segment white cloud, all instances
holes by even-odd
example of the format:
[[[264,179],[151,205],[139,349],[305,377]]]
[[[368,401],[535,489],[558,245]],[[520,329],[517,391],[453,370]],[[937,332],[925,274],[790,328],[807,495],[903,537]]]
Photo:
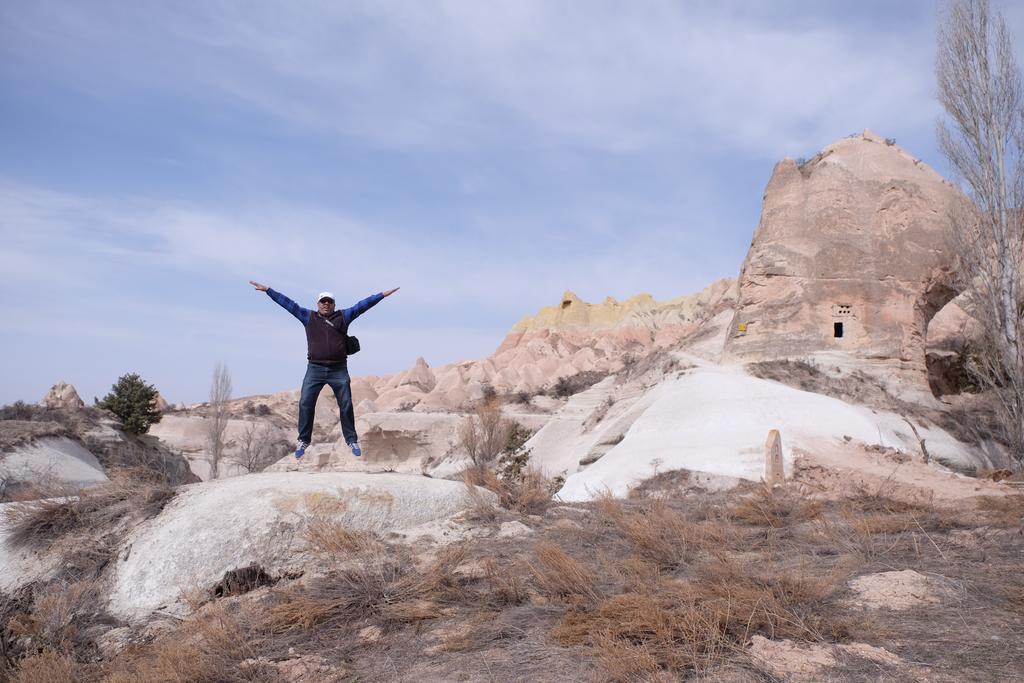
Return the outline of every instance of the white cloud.
[[[603,150],[635,150],[667,145],[684,149],[712,145],[771,157],[815,147],[864,125],[886,124],[901,131],[932,123],[936,111],[931,101],[931,26],[839,25],[821,5],[783,6],[775,22],[747,6],[665,2],[517,2],[294,3],[286,10],[276,4],[205,3],[189,7],[138,5],[105,12],[76,4],[46,3],[5,16],[16,45],[44,46],[87,87],[101,91],[120,84],[185,93],[199,100],[224,98],[288,122],[383,146],[455,147],[530,139],[533,144],[574,145]],[[95,66],[91,75],[78,67],[80,61]]]

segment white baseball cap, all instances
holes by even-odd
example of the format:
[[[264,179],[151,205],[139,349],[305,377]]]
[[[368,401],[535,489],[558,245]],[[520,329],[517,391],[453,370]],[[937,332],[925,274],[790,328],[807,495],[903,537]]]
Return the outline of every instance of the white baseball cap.
[[[328,291],[324,291],[319,294],[317,298],[317,302],[318,302],[326,298],[330,299],[331,301],[335,301],[335,297],[332,293]]]

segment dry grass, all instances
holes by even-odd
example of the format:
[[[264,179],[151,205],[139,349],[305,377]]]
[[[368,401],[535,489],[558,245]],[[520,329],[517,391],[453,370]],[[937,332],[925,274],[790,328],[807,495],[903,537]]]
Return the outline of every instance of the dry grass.
[[[701,601],[693,586],[686,582],[668,580],[649,586],[646,590],[623,593],[603,601],[591,611],[569,611],[552,635],[564,646],[588,646],[591,652],[599,657],[604,670],[612,680],[645,680],[673,671],[701,671],[718,661],[730,644],[725,638],[721,613],[712,605]]]
[[[445,652],[471,652],[493,647],[497,644],[511,643],[522,639],[526,632],[521,626],[510,622],[506,613],[496,610],[485,610],[474,615],[466,621],[442,636],[442,646]]]
[[[767,526],[776,529],[814,519],[820,516],[823,507],[820,502],[803,500],[790,490],[761,485],[752,494],[741,497],[729,507],[729,516],[735,521],[757,526]]]
[[[549,542],[543,542],[534,547],[535,561],[528,564],[530,570],[539,589],[546,595],[568,600],[572,602],[593,602],[598,600],[597,577],[593,571],[565,553],[559,546]]]
[[[977,508],[981,511],[991,520],[1001,526],[1010,528],[1019,527],[1024,528],[1024,495],[1000,496],[987,496],[977,499]]]
[[[643,680],[686,672],[701,674],[723,663],[726,656],[742,651],[752,635],[815,641],[841,639],[848,633],[847,621],[828,616],[824,604],[843,583],[841,575],[812,576],[804,572],[791,575],[765,575],[762,568],[730,561],[716,561],[699,566],[697,581],[660,578],[650,583],[639,583],[624,592],[599,602],[591,609],[571,610],[552,633],[562,646],[585,645],[599,658],[605,674],[612,680]],[[653,567],[645,566],[648,578]]]
[[[81,683],[88,680],[82,666],[78,664],[69,653],[49,649],[45,649],[21,660],[17,668],[9,679],[11,683]]]
[[[333,519],[319,516],[314,516],[308,520],[306,528],[306,538],[314,552],[323,557],[330,558],[341,558],[367,552],[380,543],[373,533],[365,531],[353,531]]]
[[[466,486],[467,508],[465,515],[468,520],[484,522],[491,522],[497,519],[499,512],[492,499],[483,492],[487,488],[482,484],[488,472],[493,476],[493,472],[482,468],[473,467],[467,469],[463,475],[464,482]]]
[[[542,514],[549,505],[556,490],[552,480],[539,469],[531,466],[526,469],[520,477],[510,482],[504,482],[504,491],[498,493],[504,506],[523,514]]]
[[[39,500],[20,504],[7,510],[3,522],[9,531],[8,542],[17,547],[44,548],[65,536],[100,533],[113,530],[127,519],[141,520],[156,516],[174,497],[174,488],[143,471],[122,471],[113,473],[109,482],[95,487],[79,491],[76,496],[59,500]]]
[[[80,581],[68,584],[56,582],[45,587],[33,597],[30,609],[14,614],[5,626],[15,637],[27,639],[34,648],[42,648],[64,652],[72,650],[76,645],[80,645],[79,629],[95,621],[99,599],[98,585],[92,581]]]
[[[148,683],[155,681],[174,683],[190,683],[198,681],[233,683],[270,683],[278,680],[275,669],[251,660],[256,656],[256,635],[248,623],[252,616],[247,613],[232,614],[223,605],[213,604],[183,623],[176,632],[164,636],[149,645],[130,647],[106,666],[104,681],[108,683]]]
[[[717,560],[698,567],[699,589],[702,599],[714,601],[723,614],[723,620],[729,635],[739,643],[743,643],[756,632],[769,638],[790,638],[813,641],[832,641],[846,637],[849,628],[845,619],[832,619],[825,602],[845,584],[848,575],[841,569],[826,573],[812,573],[808,570],[767,571],[763,566],[735,561]]]
[[[494,470],[486,467],[473,466],[464,470],[463,477],[469,491],[471,516],[475,519],[489,521],[496,518],[497,512],[493,510],[493,504],[478,494],[474,487],[481,487],[496,494],[502,507],[524,514],[541,514],[550,504],[555,491],[553,480],[545,475],[540,469],[528,466],[519,476],[511,480],[502,479]]]
[[[275,595],[276,602],[266,611],[263,626],[275,634],[293,631],[309,631],[315,628],[346,630],[353,624],[369,620],[384,625],[428,620],[440,617],[442,605],[459,601],[463,591],[462,582],[454,571],[465,560],[465,550],[458,546],[446,548],[425,568],[417,570],[410,558],[397,555],[394,550],[382,545],[373,545],[363,551],[352,565],[315,580],[308,587],[284,589]]]
[[[609,565],[609,570],[622,584],[626,591],[640,591],[646,587],[658,584],[664,577],[662,570],[656,565],[633,554]]]
[[[489,558],[484,561],[484,575],[487,586],[486,600],[488,604],[495,607],[522,604],[526,599],[526,591],[522,581],[515,571],[507,571],[501,568],[493,559]]]
[[[692,556],[697,546],[696,539],[712,531],[711,525],[703,525],[698,529],[681,513],[673,508],[664,500],[654,499],[642,506],[626,508],[622,502],[607,494],[597,500],[597,510],[613,523],[640,556],[665,568],[677,567]]]
[[[862,492],[847,500],[808,505],[788,490],[748,490],[622,500],[604,499],[588,506],[559,506],[534,525],[532,540],[483,535],[424,558],[412,549],[340,527],[327,516],[310,520],[307,539],[330,573],[324,577],[281,583],[261,594],[211,602],[174,631],[148,645],[136,645],[101,666],[105,679],[121,683],[141,681],[279,681],[283,672],[268,664],[315,652],[359,680],[453,678],[653,681],[714,680],[726,669],[741,680],[770,680],[745,656],[753,634],[800,643],[866,642],[898,651],[906,660],[934,664],[936,673],[978,680],[1005,678],[1024,652],[1015,636],[1024,590],[1017,568],[1021,542],[1010,523],[1024,511],[1024,499],[983,501],[971,517],[978,533],[958,533],[962,514]],[[849,577],[894,568],[909,568],[956,583],[959,592],[947,602],[896,614],[853,611],[844,602]],[[79,609],[62,603],[57,590],[22,601],[19,628],[51,643],[76,642]],[[23,659],[19,674],[47,657],[85,680],[96,680],[87,649],[40,646]],[[864,680],[880,673],[840,657],[838,668],[821,671],[822,678]],[[903,668],[883,671],[899,679]],[[358,635],[370,626],[373,639]]]
[[[863,518],[847,510],[837,514],[814,521],[813,532],[816,543],[823,543],[835,552],[853,556],[861,562],[876,560],[892,552],[900,546],[900,539],[892,536],[894,524],[882,518]],[[898,524],[900,531],[906,527],[901,520]]]

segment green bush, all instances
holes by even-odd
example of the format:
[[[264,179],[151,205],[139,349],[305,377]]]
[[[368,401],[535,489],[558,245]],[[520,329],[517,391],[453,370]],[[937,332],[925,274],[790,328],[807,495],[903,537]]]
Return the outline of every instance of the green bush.
[[[137,434],[146,433],[151,425],[160,421],[162,414],[156,406],[157,391],[154,386],[145,383],[137,373],[130,373],[120,377],[112,387],[111,392],[101,400],[96,401],[97,407],[111,411],[121,420],[126,431]]]

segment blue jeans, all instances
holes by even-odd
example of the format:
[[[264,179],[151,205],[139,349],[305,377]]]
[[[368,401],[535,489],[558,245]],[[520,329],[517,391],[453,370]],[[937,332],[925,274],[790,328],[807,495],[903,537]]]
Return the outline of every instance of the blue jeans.
[[[311,443],[316,403],[324,384],[329,385],[334,393],[339,407],[342,433],[347,444],[357,443],[358,438],[356,433],[349,374],[345,365],[325,366],[309,363],[302,384],[299,405],[299,417],[298,421],[299,439],[307,444]]]

